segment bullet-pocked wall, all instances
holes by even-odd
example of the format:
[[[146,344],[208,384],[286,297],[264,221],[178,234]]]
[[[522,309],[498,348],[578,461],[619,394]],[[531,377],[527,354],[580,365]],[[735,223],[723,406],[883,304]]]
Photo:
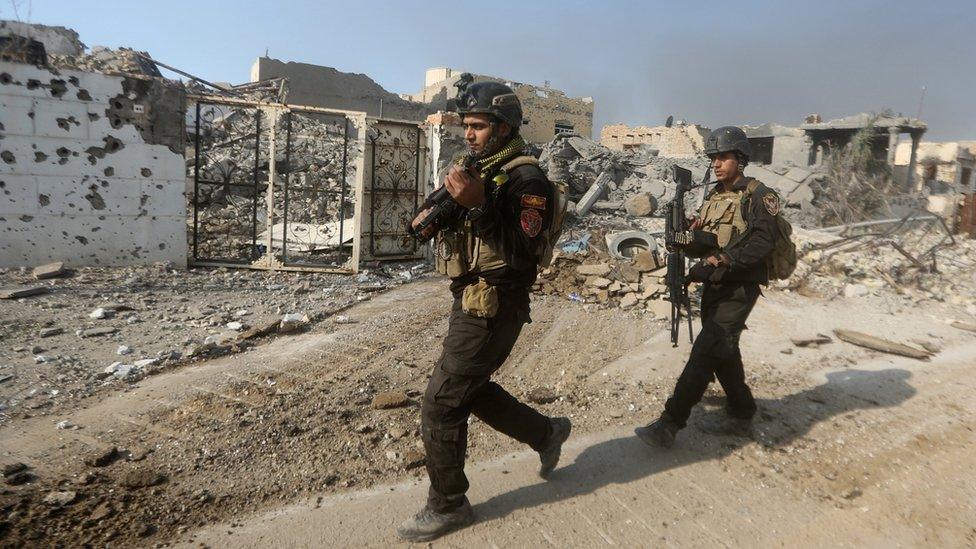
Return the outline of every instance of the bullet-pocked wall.
[[[187,254],[183,136],[185,92],[181,86],[157,79],[49,69],[24,64],[0,62],[0,267],[30,266],[60,260],[69,265],[120,265],[170,261],[184,267]]]

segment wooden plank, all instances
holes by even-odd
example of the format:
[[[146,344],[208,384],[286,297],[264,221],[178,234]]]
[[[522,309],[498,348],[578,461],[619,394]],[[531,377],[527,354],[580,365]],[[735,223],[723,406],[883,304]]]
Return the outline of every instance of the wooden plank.
[[[927,351],[919,349],[867,334],[849,330],[834,329],[834,334],[843,341],[859,346],[878,351],[922,360],[926,360],[932,355]]]

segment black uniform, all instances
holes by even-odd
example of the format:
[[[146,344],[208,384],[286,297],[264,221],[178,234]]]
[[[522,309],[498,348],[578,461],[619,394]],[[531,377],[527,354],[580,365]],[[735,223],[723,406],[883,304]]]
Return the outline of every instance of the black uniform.
[[[472,220],[474,233],[502,252],[506,265],[489,271],[452,279],[451,290],[455,298],[441,357],[436,363],[423,400],[422,411],[422,434],[427,456],[427,470],[431,483],[427,505],[436,512],[448,512],[460,505],[469,486],[464,470],[468,417],[472,413],[491,427],[539,451],[550,435],[549,419],[518,400],[489,378],[507,359],[525,323],[529,321],[529,291],[537,276],[538,252],[543,234],[552,221],[553,203],[553,186],[537,166],[524,165],[511,170],[508,181],[496,188],[492,179],[497,172],[484,176],[489,197],[482,214]],[[461,296],[465,287],[476,282],[480,277],[499,290],[499,310],[493,318],[479,318],[466,314],[461,308]]]
[[[690,276],[704,282],[701,308],[702,330],[695,339],[689,359],[675,386],[674,392],[665,405],[665,412],[678,427],[684,427],[693,407],[700,401],[713,376],[719,380],[727,397],[727,409],[731,416],[748,420],[756,413],[756,405],[752,394],[746,383],[739,345],[740,334],[746,327],[746,321],[761,292],[760,285],[768,284],[767,259],[773,250],[777,233],[775,216],[770,210],[771,201],[778,199],[774,192],[761,184],[749,197],[744,194],[743,216],[748,227],[744,234],[736,236],[723,251],[730,265],[716,269],[700,263],[692,268]],[[745,191],[750,179],[742,178],[732,188]]]

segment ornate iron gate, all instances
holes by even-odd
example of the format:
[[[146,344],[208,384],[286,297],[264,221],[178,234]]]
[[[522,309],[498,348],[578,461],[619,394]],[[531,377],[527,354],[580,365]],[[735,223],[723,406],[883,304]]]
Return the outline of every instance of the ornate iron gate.
[[[406,228],[419,204],[424,190],[421,172],[424,150],[423,131],[417,123],[382,120],[378,120],[371,125],[369,136],[369,211],[369,257],[374,258],[403,258],[416,257],[420,254],[416,241],[406,232]]]
[[[192,228],[191,255],[192,263],[211,262],[239,265],[248,265],[262,254],[257,241],[258,213],[258,197],[267,186],[267,174],[261,170],[262,158],[266,158],[266,146],[262,152],[261,138],[262,126],[262,112],[259,108],[202,101],[197,101],[192,127],[194,148],[192,203]]]

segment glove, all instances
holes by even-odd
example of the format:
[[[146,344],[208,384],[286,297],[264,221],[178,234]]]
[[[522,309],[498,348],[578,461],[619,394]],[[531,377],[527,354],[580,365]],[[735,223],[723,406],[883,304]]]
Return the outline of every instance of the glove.
[[[701,283],[710,279],[716,269],[716,267],[709,265],[703,261],[700,261],[690,268],[686,277],[686,282],[697,282]]]

